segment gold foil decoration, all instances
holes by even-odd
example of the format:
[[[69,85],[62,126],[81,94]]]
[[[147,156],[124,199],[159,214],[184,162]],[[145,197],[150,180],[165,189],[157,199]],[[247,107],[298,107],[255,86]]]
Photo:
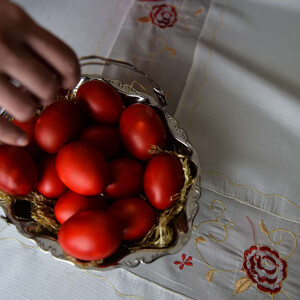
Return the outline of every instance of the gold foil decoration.
[[[31,214],[32,217],[37,223],[51,232],[57,234],[60,227],[58,223],[55,218],[54,213],[53,207],[55,203],[55,200],[47,199],[47,198],[43,196],[33,192],[32,194],[31,203],[32,203]],[[41,228],[41,231],[43,231],[43,228]]]
[[[60,226],[56,220],[54,214],[53,207],[55,203],[55,200],[48,199],[45,197],[35,192],[31,192],[31,193],[25,196],[16,196],[10,195],[0,190],[0,200],[3,206],[4,206],[9,210],[11,210],[13,204],[17,201],[27,201],[31,203],[31,216],[34,221],[36,221],[39,226],[36,227],[35,231],[41,233],[46,230],[51,232],[57,234]]]
[[[0,201],[4,206],[8,208],[9,207],[16,201],[16,199],[8,194],[0,190]]]

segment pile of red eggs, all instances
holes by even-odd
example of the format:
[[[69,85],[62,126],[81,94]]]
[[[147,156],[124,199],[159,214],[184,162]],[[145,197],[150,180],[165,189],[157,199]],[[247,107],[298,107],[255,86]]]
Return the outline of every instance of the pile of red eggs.
[[[137,103],[126,106],[120,94],[109,84],[101,80],[92,80],[81,84],[76,94],[76,102],[65,99],[56,100],[44,108],[40,114],[27,122],[12,121],[30,136],[30,144],[25,147],[12,146],[4,144],[0,145],[0,189],[11,196],[23,196],[35,191],[49,199],[57,199],[54,208],[55,218],[61,225],[58,235],[58,240],[63,250],[69,255],[77,259],[87,261],[103,259],[115,253],[123,241],[139,241],[156,225],[158,213],[171,207],[177,199],[173,196],[179,193],[184,184],[184,176],[181,163],[176,155],[166,151],[168,136],[165,123],[153,108],[144,104]],[[153,146],[163,151],[152,152]]]

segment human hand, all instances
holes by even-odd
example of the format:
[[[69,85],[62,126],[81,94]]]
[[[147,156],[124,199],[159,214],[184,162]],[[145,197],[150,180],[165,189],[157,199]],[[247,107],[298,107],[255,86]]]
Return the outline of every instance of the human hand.
[[[19,6],[6,0],[0,0],[0,107],[4,108],[9,114],[19,121],[27,121],[35,114],[36,110],[39,105],[45,105],[53,99],[60,87],[64,89],[72,88],[77,84],[80,74],[80,69],[77,58],[73,51],[65,44],[53,35],[35,23]],[[29,140],[28,136],[19,128],[15,126],[6,119],[0,117],[0,140],[6,143],[16,145],[24,145],[28,144]],[[21,85],[16,86],[13,81],[17,82]]]

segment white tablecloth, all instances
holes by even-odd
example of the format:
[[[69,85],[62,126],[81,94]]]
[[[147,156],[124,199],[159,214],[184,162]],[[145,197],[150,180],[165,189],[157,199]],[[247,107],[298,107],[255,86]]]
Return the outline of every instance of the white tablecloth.
[[[198,151],[203,169],[202,180],[202,193],[191,240],[179,253],[162,258],[148,265],[141,265],[135,268],[100,272],[82,270],[53,258],[49,253],[44,253],[31,241],[20,235],[12,225],[7,226],[5,220],[0,220],[0,299],[136,299],[300,299],[299,269],[300,253],[298,246],[300,231],[300,206],[299,197],[300,163],[299,122],[300,98],[299,81],[300,63],[298,57],[300,48],[299,29],[300,5],[298,1],[215,0],[211,3],[206,0],[134,1],[128,0],[48,1],[16,0],[41,24],[49,29],[71,45],[79,56],[93,54],[129,61],[150,74],[168,94],[169,102],[168,110],[178,119]],[[163,4],[176,11],[176,20],[163,28],[148,17],[154,6]],[[272,267],[273,283],[266,284],[263,272],[260,278],[253,276],[253,271],[245,272],[251,261],[257,267],[262,253],[270,258],[264,262],[264,268]],[[126,74],[119,74],[127,80]]]

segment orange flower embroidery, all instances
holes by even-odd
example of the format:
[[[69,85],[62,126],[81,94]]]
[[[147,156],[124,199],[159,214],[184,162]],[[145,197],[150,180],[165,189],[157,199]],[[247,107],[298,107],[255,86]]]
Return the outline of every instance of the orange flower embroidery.
[[[182,270],[185,265],[188,266],[193,266],[193,263],[191,262],[192,258],[190,255],[186,260],[186,254],[182,254],[182,261],[175,261],[174,263],[175,265],[179,265],[179,269]]]

